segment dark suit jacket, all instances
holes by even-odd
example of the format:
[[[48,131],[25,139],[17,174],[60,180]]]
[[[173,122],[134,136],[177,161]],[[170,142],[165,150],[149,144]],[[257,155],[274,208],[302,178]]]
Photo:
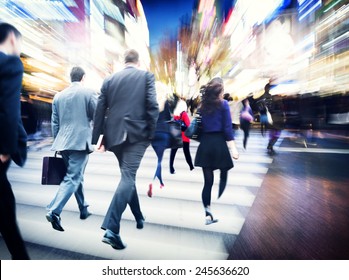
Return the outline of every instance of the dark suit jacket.
[[[131,67],[127,67],[109,77],[104,81],[98,101],[94,119],[94,127],[92,140],[92,144],[96,144],[100,135],[104,134],[105,147],[109,150],[113,147],[121,144],[125,141],[126,137],[130,143],[145,141],[152,139],[154,135],[159,112],[156,96],[154,75],[150,73]]]
[[[23,166],[25,162],[27,154],[27,146],[26,148],[27,135],[22,124],[20,106],[20,92],[22,84],[23,70],[23,65],[19,57],[6,55],[0,51],[0,154],[10,154],[15,163],[21,166]]]

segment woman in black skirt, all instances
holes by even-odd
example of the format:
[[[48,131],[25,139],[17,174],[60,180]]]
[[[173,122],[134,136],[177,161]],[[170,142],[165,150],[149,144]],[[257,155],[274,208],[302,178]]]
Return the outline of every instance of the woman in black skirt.
[[[238,159],[239,155],[234,140],[234,132],[231,126],[231,120],[230,109],[227,101],[223,99],[224,87],[222,78],[215,78],[206,85],[203,95],[202,102],[199,111],[202,117],[202,133],[195,160],[195,166],[203,167],[204,185],[202,193],[202,199],[205,210],[206,220],[207,225],[219,221],[213,217],[210,207],[211,201],[211,193],[214,180],[214,170],[220,169],[219,197],[221,196],[227,183],[227,178],[228,172],[233,166],[232,155],[234,159]]]

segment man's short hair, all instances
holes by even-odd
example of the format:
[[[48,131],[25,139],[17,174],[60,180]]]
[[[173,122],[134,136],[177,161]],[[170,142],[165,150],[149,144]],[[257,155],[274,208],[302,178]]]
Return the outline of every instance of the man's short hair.
[[[85,74],[85,71],[80,67],[73,67],[70,74],[71,80],[71,82],[80,82]]]
[[[2,24],[0,21],[0,44],[4,43],[7,38],[12,31],[17,39],[21,37],[21,33],[13,26],[10,24],[2,22]]]
[[[125,52],[124,59],[125,63],[138,63],[139,61],[139,55],[137,51],[135,50],[129,50]]]

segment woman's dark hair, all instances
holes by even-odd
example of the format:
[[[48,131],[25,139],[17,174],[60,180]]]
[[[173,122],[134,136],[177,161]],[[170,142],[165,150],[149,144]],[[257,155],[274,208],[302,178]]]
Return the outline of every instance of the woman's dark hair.
[[[171,97],[171,98],[168,99],[168,102],[171,113],[173,113],[180,99],[180,97],[176,94],[178,93],[173,93]]]
[[[223,80],[220,78],[213,78],[205,87],[203,93],[202,100],[200,108],[200,112],[202,113],[209,114],[219,109],[222,104],[222,95],[221,95],[224,90]]]
[[[246,101],[250,101],[249,100],[248,98],[245,98],[242,102],[243,107],[246,108]]]

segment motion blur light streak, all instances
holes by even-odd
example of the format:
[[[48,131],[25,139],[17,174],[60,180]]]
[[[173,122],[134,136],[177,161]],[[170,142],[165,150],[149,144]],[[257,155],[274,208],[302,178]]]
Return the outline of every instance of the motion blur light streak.
[[[23,11],[31,16],[32,19],[55,20],[60,21],[65,21],[78,22],[78,20],[70,11],[63,2],[59,1],[33,0],[14,0],[9,2],[18,7]]]
[[[332,46],[336,43],[346,39],[349,37],[349,31],[344,34],[323,45],[323,47],[327,48],[328,46]]]
[[[128,48],[135,48],[140,54],[142,68],[151,70],[156,75],[156,79],[172,92],[176,92],[181,96],[188,98],[200,96],[200,87],[213,77],[220,76],[224,79],[230,94],[241,99],[248,95],[259,96],[264,90],[264,83],[270,80],[273,85],[281,85],[272,91],[282,94],[302,94],[316,91],[318,95],[339,94],[346,94],[348,90],[349,35],[347,25],[349,14],[348,1],[325,0],[305,0],[301,1],[277,0],[256,1],[250,0],[225,1],[221,0],[202,0],[190,2],[182,0],[174,3],[151,0],[69,0],[43,1],[8,0],[0,2],[0,19],[14,23],[24,35],[23,58],[26,73],[23,90],[36,95],[52,98],[54,92],[60,91],[69,82],[68,69],[77,64],[83,66],[94,78],[87,83],[98,90],[104,77],[113,72],[117,71],[123,67],[122,54]],[[174,19],[176,12],[178,21],[173,20],[171,31],[166,17]],[[51,87],[47,84],[49,75],[52,79]],[[154,44],[154,38],[160,38],[163,33],[163,38]],[[151,26],[149,31],[147,17],[150,17]],[[287,84],[291,79],[297,87]],[[174,30],[178,23],[178,29]]]
[[[322,0],[302,0],[297,2],[299,2],[299,21],[301,21],[314,11],[319,8],[320,8],[322,4]]]

